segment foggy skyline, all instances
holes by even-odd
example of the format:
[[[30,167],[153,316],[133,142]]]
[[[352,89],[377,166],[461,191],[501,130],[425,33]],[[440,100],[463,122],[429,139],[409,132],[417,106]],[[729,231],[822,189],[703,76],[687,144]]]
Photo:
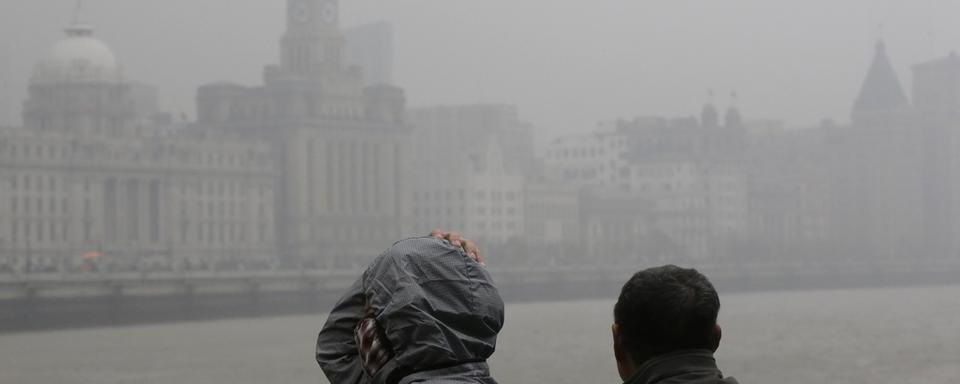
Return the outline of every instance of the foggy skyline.
[[[362,295],[360,285],[387,293],[391,287],[362,277],[392,269],[377,279],[422,282],[392,286],[397,293],[441,287],[440,314],[405,323],[421,326],[443,315],[468,326],[503,318],[502,302],[510,313],[490,369],[505,383],[619,382],[623,342],[622,302],[611,319],[612,293],[637,291],[637,270],[677,278],[664,264],[696,269],[710,280],[684,272],[688,283],[721,291],[725,341],[716,360],[746,383],[779,380],[866,383],[880,377],[944,384],[958,381],[960,348],[960,239],[960,54],[960,0],[655,1],[485,0],[86,0],[78,17],[73,11],[79,0],[0,0],[0,346],[0,383],[208,382],[320,382],[332,356],[349,360],[356,349],[327,349],[351,341],[329,339],[317,330],[329,308],[340,335],[354,331],[360,303],[394,305],[389,297]],[[376,375],[415,381],[436,373],[485,373],[484,356],[455,354],[408,367],[400,354],[386,363],[408,368]],[[666,350],[669,356],[643,355],[645,367],[706,363],[707,353]],[[416,336],[413,345],[466,345],[463,340]],[[376,334],[410,315],[379,313]],[[434,293],[394,298],[433,302]],[[711,289],[698,302],[717,309]],[[487,327],[480,350],[493,347]]]
[[[484,102],[517,104],[523,117],[536,125],[540,137],[592,130],[598,121],[640,115],[686,116],[697,113],[711,88],[721,109],[730,103],[730,92],[739,93],[739,105],[748,118],[774,118],[786,120],[788,126],[810,126],[825,117],[845,122],[869,64],[875,40],[882,36],[901,81],[909,93],[911,65],[943,56],[960,45],[960,26],[950,25],[948,16],[960,10],[960,4],[941,1],[847,1],[840,4],[818,0],[787,4],[750,0],[718,2],[674,1],[641,2],[595,1],[453,2],[361,0],[343,3],[343,26],[383,20],[396,26],[396,84],[404,88],[411,106]],[[228,81],[249,85],[261,84],[262,66],[278,61],[277,42],[284,29],[285,1],[242,0],[169,1],[87,0],[83,18],[97,26],[97,36],[113,48],[123,65],[127,78],[159,86],[162,109],[194,115],[195,88],[205,82]],[[6,0],[0,8],[0,110],[0,125],[19,125],[19,113],[32,67],[62,35],[61,29],[71,19],[75,0],[42,1]]]

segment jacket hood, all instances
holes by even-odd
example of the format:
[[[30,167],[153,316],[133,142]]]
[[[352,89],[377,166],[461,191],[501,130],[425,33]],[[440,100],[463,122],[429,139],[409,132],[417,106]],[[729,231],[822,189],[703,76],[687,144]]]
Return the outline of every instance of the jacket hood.
[[[367,303],[376,315],[376,322],[383,330],[394,352],[394,361],[389,368],[415,372],[470,362],[484,361],[491,356],[495,349],[497,335],[504,323],[504,304],[488,272],[460,249],[436,238],[413,238],[398,242],[377,258],[361,278],[362,292]]]

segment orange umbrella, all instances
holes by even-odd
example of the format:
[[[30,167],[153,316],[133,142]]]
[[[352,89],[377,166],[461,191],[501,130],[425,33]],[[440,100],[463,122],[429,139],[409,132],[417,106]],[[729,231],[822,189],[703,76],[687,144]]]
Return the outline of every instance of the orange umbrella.
[[[82,259],[85,260],[93,260],[97,259],[103,255],[100,252],[96,251],[88,251],[82,255]]]

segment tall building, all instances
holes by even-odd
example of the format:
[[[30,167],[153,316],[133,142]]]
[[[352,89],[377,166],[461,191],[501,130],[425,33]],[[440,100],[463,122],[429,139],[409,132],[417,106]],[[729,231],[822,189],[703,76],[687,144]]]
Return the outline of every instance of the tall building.
[[[0,45],[0,125],[11,125],[16,115],[14,110],[16,103],[13,96],[13,88],[11,85],[11,61],[9,48],[5,45]]]
[[[364,84],[369,86],[381,84],[388,85],[394,84],[393,76],[394,72],[394,34],[392,25],[385,22],[377,22],[349,28],[345,31],[347,45],[346,54],[346,62],[350,65],[358,66],[364,70]]]
[[[524,189],[526,172],[533,160],[532,126],[521,121],[516,107],[496,104],[479,104],[475,105],[428,107],[409,110],[409,121],[414,127],[411,162],[411,191],[413,203],[414,230],[420,232],[428,231],[434,228],[456,228],[485,243],[501,245],[522,236],[524,228]]]
[[[891,258],[920,252],[923,246],[923,169],[923,132],[918,126],[909,101],[891,64],[884,43],[877,42],[873,59],[852,111],[852,126],[838,137],[846,144],[837,149],[842,150],[840,161],[836,166],[840,177],[835,178],[838,189],[835,195],[840,199],[835,205],[834,232],[844,235],[845,246],[876,258]]]
[[[414,128],[415,144],[421,148],[413,159],[416,166],[426,166],[430,163],[440,161],[453,161],[464,158],[481,144],[493,140],[501,151],[508,171],[522,175],[527,173],[532,169],[535,157],[533,146],[533,126],[522,120],[516,106],[500,104],[471,104],[414,108],[408,111],[408,120]]]
[[[76,21],[66,28],[66,34],[35,67],[23,109],[24,127],[0,129],[0,259],[0,263],[26,268],[63,269],[79,263],[84,253],[100,259],[105,266],[128,268],[157,263],[167,268],[186,263],[199,264],[260,262],[271,258],[275,247],[272,199],[275,175],[269,147],[255,142],[174,130],[148,124],[142,113],[150,112],[149,102],[138,98],[109,47],[94,36],[93,27]]]
[[[580,240],[589,252],[612,263],[636,261],[639,254],[663,256],[683,256],[702,258],[720,254],[730,241],[743,239],[747,231],[748,191],[743,155],[746,143],[746,132],[738,110],[730,107],[721,120],[716,108],[708,104],[704,108],[700,122],[695,118],[668,119],[652,117],[602,124],[599,132],[557,138],[548,144],[544,166],[546,180],[577,186],[586,192],[580,198],[579,216],[582,221]],[[650,249],[637,247],[638,238],[647,244],[660,244]],[[616,210],[616,205],[631,204],[630,208]],[[531,217],[530,223],[539,222]]]
[[[922,131],[924,144],[923,159],[925,166],[923,174],[924,193],[924,241],[930,255],[960,255],[960,173],[960,133],[957,128],[960,124],[960,59],[955,52],[943,58],[913,66],[914,79],[913,92],[914,108],[919,127]]]
[[[585,254],[581,247],[581,189],[573,184],[555,181],[547,181],[544,177],[526,182],[523,199],[524,205],[524,239],[527,246],[526,253],[532,265],[544,266],[549,265],[582,263],[586,262]]]
[[[956,98],[960,91],[960,61],[954,55],[914,66],[913,98],[907,96],[882,42],[878,41],[868,70],[852,109],[851,126],[836,126],[828,123],[818,128],[766,135],[765,140],[755,142],[751,151],[751,200],[753,204],[753,231],[775,246],[776,251],[811,260],[852,259],[873,262],[889,262],[922,256],[943,258],[960,253],[958,219],[960,215],[957,197],[960,192],[959,159],[960,142],[955,128],[960,122]]]
[[[565,136],[555,138],[548,143],[543,164],[543,174],[549,180],[558,181],[586,188],[617,188],[618,182],[619,170],[624,167],[628,148],[628,138],[626,134],[618,131],[614,129],[603,129],[594,133]]]
[[[287,28],[281,40],[280,64],[265,67],[263,86],[247,87],[224,83],[210,84],[199,87],[197,98],[198,120],[202,129],[233,133],[270,142],[279,173],[277,197],[277,233],[281,256],[298,260],[317,260],[327,266],[347,267],[365,263],[393,241],[408,232],[409,209],[404,191],[410,129],[404,122],[405,97],[401,89],[388,85],[364,86],[363,68],[347,65],[345,58],[346,41],[339,24],[339,0],[287,0]]]

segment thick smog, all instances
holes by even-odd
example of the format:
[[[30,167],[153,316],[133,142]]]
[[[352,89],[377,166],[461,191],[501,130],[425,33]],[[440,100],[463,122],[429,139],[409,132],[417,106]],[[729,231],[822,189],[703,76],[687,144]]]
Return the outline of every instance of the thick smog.
[[[0,381],[23,383],[185,382],[473,383],[620,382],[956,382],[960,302],[960,56],[960,29],[951,17],[960,5],[939,1],[763,2],[482,1],[478,2],[291,0],[280,1],[6,0],[0,6],[0,362]]]

